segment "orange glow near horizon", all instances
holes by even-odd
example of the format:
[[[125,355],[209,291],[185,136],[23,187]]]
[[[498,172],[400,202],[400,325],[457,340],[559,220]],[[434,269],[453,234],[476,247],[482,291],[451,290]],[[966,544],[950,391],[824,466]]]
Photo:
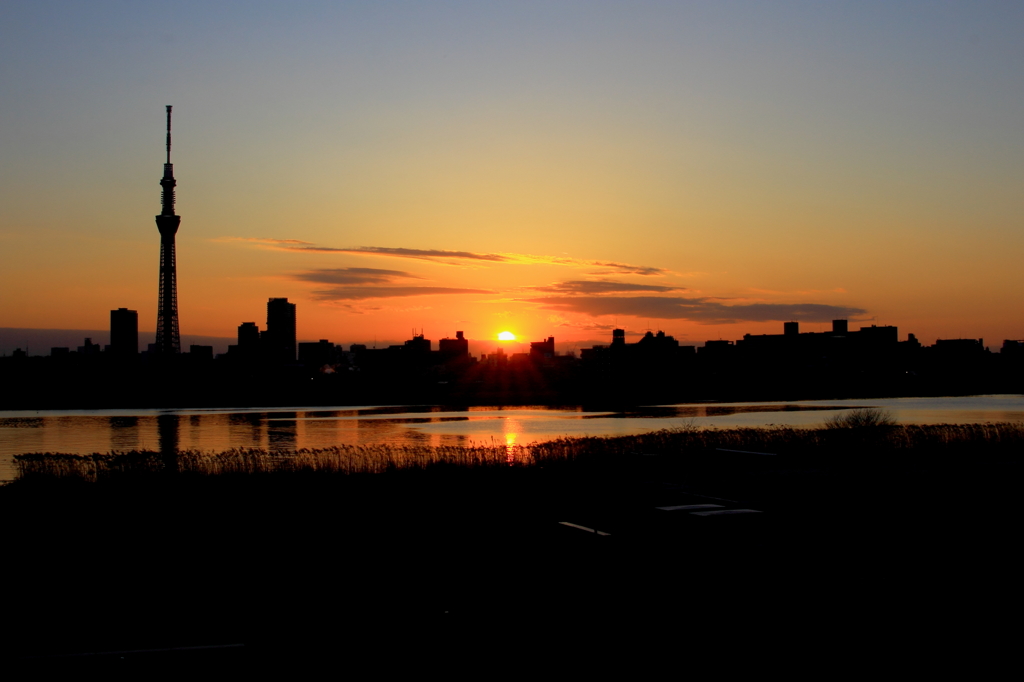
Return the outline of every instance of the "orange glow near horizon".
[[[4,62],[3,162],[0,166],[0,355],[31,345],[33,355],[90,338],[106,345],[111,309],[136,309],[141,333],[153,335],[157,318],[160,235],[155,225],[166,146],[166,104],[174,104],[177,299],[182,347],[213,344],[222,353],[247,320],[264,329],[269,298],[296,303],[297,342],[401,346],[414,328],[435,344],[461,330],[474,354],[529,349],[529,343],[554,336],[561,352],[611,343],[615,328],[631,343],[659,329],[685,345],[782,332],[785,321],[799,321],[801,332],[828,332],[832,319],[848,319],[850,329],[889,324],[929,345],[937,339],[982,338],[997,352],[1003,339],[1024,339],[1024,192],[1020,117],[1024,96],[1014,64],[1024,62],[1024,14],[1015,3],[956,3],[922,23],[918,12],[892,12],[882,3],[827,3],[807,14],[747,1],[750,15],[727,3],[611,3],[584,12],[572,4],[436,3],[397,8],[373,3],[310,3],[301,13],[275,2],[246,13],[244,30],[221,31],[223,10],[212,2],[168,18],[157,3],[136,3],[131,12],[67,3],[68,11],[52,12],[45,3],[18,3],[17,20],[0,22],[2,45],[19,59]],[[147,35],[156,21],[188,39],[189,61],[166,62],[168,46],[108,36]],[[48,332],[75,330],[76,342]]]

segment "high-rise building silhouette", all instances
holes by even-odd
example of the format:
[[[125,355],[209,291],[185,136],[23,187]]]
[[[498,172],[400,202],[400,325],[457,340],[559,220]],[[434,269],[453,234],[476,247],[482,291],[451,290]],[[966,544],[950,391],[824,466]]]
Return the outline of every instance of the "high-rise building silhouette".
[[[270,298],[267,305],[267,319],[266,330],[260,335],[266,357],[272,361],[292,363],[296,362],[296,304],[288,302],[288,298]]]
[[[171,105],[167,105],[166,159],[163,176],[160,182],[162,189],[162,213],[155,218],[161,238],[159,296],[155,349],[160,354],[180,354],[180,341],[176,289],[176,273],[175,236],[181,219],[174,212],[176,182],[173,173],[173,166],[170,159],[171,145]]]
[[[110,351],[118,355],[138,355],[138,315],[137,311],[121,308],[110,311]]]

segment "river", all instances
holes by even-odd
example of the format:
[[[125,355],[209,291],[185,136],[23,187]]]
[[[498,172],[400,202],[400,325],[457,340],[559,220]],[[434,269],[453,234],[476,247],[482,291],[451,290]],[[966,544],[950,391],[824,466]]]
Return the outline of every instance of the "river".
[[[36,452],[87,453],[171,448],[219,451],[236,447],[259,447],[278,452],[343,444],[362,445],[385,443],[404,445],[526,444],[566,436],[606,436],[627,435],[680,426],[727,427],[781,426],[814,427],[840,411],[866,407],[884,408],[902,423],[945,423],[1024,422],[1024,395],[985,395],[981,396],[746,403],[698,403],[644,407],[623,411],[592,411],[579,406],[448,407],[442,406],[382,406],[148,410],[0,411],[0,482],[14,477],[12,458],[14,454]]]

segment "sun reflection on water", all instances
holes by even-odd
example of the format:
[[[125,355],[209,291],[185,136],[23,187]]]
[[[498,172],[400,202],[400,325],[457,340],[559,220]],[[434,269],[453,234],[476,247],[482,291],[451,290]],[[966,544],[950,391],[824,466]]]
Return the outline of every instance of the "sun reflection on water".
[[[506,456],[506,461],[510,466],[515,463],[520,446],[516,446],[516,441],[521,431],[521,426],[517,420],[509,419],[505,419],[503,426],[505,440]]]

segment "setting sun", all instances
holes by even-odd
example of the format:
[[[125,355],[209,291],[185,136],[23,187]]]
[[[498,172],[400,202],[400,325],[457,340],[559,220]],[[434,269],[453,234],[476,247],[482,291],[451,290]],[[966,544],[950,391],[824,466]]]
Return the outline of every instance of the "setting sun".
[[[498,339],[502,341],[513,341],[517,338],[514,334],[508,331],[503,331],[498,334]]]

